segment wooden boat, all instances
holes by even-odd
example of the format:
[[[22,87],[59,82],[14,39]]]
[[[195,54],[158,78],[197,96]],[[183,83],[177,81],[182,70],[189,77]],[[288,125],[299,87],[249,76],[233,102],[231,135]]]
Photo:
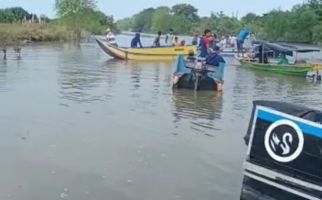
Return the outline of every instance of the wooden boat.
[[[276,64],[270,63],[272,64],[267,64],[259,63],[254,61],[240,60],[240,62],[242,66],[257,70],[265,71],[270,72],[277,74],[281,74],[288,75],[306,77],[308,73],[308,72],[313,70],[313,67],[310,65],[284,65]]]
[[[196,54],[197,48],[198,47],[194,46],[189,46],[177,47],[169,46],[154,48],[155,47],[137,48],[129,48],[117,47],[113,45],[110,44],[102,39],[100,39],[96,38],[96,40],[99,45],[103,50],[106,53],[112,57],[123,60],[133,60],[156,61],[167,61],[176,60],[177,56],[180,55],[188,55],[190,51],[192,51]]]
[[[192,61],[184,58],[184,56],[178,56],[177,63],[176,71],[173,75],[173,88],[178,88],[198,90],[210,90],[221,91],[223,86],[223,82],[224,68],[225,64],[221,63],[218,67],[205,64],[204,61]]]
[[[322,112],[317,110],[280,102],[264,101],[255,101],[247,133],[244,139],[248,147],[247,157],[244,166],[244,179],[240,200],[258,199],[267,200],[318,200],[322,199],[322,124]]]
[[[240,62],[242,66],[257,70],[265,71],[277,74],[282,74],[286,75],[306,77],[309,71],[317,71],[321,69],[321,65],[316,64],[314,65],[305,63],[297,64],[297,62],[294,63],[296,64],[286,64],[288,65],[273,63],[275,62],[265,63],[260,63],[259,64],[258,59],[250,58],[252,59],[246,58],[240,58],[236,57]],[[305,49],[301,48],[301,49],[291,45],[281,45],[272,43],[268,43],[262,42],[261,45],[263,45],[263,50],[264,48],[266,53],[268,50],[270,54],[271,53],[273,52],[275,58],[277,53],[278,54],[282,53],[286,55],[295,57],[294,61],[297,61],[297,54],[300,53],[304,53],[317,52],[321,50],[315,49]]]

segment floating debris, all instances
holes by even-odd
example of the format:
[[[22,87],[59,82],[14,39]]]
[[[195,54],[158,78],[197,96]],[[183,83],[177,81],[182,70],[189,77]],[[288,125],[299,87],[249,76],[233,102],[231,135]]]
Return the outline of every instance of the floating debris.
[[[63,199],[67,198],[68,196],[68,194],[64,192],[60,194],[60,198]]]

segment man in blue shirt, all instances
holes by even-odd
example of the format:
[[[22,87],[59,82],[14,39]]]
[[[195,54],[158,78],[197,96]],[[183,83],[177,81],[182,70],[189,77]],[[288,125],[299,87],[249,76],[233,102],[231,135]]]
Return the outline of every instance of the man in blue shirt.
[[[220,48],[218,46],[214,46],[216,47],[213,47],[213,51],[206,57],[206,64],[218,67],[220,64],[221,63],[226,63],[222,56],[220,54]]]
[[[200,55],[198,56],[204,58],[208,55],[209,51],[209,48],[211,44],[211,31],[208,29],[207,28],[204,32],[204,36],[200,38],[199,47]]]
[[[242,58],[243,56],[243,45],[245,41],[250,33],[251,32],[247,29],[249,28],[244,27],[240,32],[237,38],[237,42],[238,56],[240,56],[240,52],[242,52]]]
[[[135,36],[132,40],[131,43],[131,48],[138,48],[138,47],[142,48],[142,45],[140,39],[140,34],[138,33],[137,32]]]

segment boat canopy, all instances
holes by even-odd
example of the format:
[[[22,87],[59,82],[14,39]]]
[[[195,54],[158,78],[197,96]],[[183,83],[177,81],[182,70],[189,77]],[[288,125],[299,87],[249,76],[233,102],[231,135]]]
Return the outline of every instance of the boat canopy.
[[[314,48],[308,48],[296,46],[294,45],[286,44],[280,43],[282,44],[266,42],[262,41],[258,41],[257,43],[256,41],[257,47],[254,48],[257,49],[261,46],[263,45],[266,52],[267,51],[272,51],[276,53],[277,54],[283,53],[283,54],[291,56],[294,56],[294,53],[307,53],[316,52],[320,52],[320,49]]]

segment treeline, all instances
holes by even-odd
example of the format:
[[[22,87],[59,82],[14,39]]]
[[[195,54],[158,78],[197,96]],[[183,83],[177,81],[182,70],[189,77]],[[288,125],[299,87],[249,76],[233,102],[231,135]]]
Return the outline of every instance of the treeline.
[[[10,8],[0,9],[0,23],[18,23],[29,22],[33,22],[37,23],[42,22],[48,23],[50,21],[49,19],[46,15],[42,15],[38,16],[36,14],[30,13],[24,9],[20,7],[14,7]]]
[[[94,0],[55,0],[55,7],[59,18],[55,21],[60,24],[65,25],[74,30],[78,38],[83,30],[85,30],[91,33],[100,34],[104,32],[107,28],[116,29],[116,26],[114,22],[113,16],[109,16],[102,12],[97,8],[97,2]]]
[[[37,15],[31,13],[20,7],[0,9],[0,45],[6,43],[11,43],[15,41],[27,40],[34,41],[46,41],[69,40],[79,39],[87,36],[91,34],[103,34],[107,28],[111,28],[116,31],[116,26],[114,22],[113,16],[107,15],[99,10],[96,5],[96,1],[92,0],[56,0],[54,5],[57,13],[58,18],[50,19],[44,15],[37,16]]]
[[[198,9],[188,4],[179,4],[172,7],[162,7],[145,9],[134,16],[117,21],[117,27],[121,30],[140,32],[154,33],[158,31],[167,32],[172,29],[178,34],[192,34],[197,32],[201,33],[206,28],[213,30],[219,35],[236,35],[243,26],[247,26],[252,32],[256,34],[257,38],[273,41],[312,43],[322,43],[322,0],[310,0],[305,3],[295,6],[289,11],[274,10],[262,15],[258,15],[250,13],[240,19],[233,16],[228,16],[221,12],[213,12],[210,16],[204,17],[197,16]]]

